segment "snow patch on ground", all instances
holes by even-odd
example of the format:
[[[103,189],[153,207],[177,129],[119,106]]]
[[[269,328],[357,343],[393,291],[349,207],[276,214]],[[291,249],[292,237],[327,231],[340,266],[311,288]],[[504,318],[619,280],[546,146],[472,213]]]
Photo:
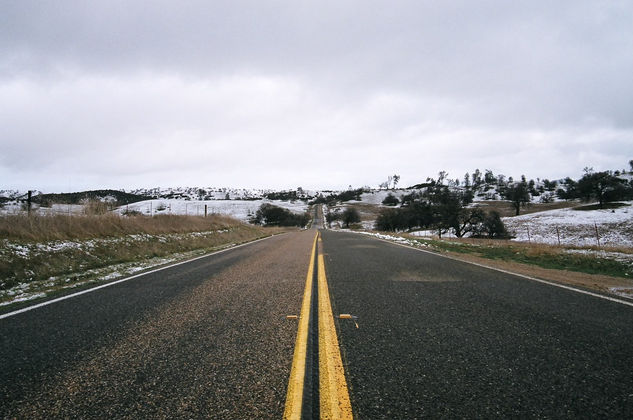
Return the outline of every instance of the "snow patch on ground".
[[[67,215],[72,216],[84,214],[84,210],[85,206],[80,204],[52,204],[51,207],[44,207],[34,203],[31,209],[32,213],[34,214],[46,216],[53,215]],[[11,202],[0,208],[0,215],[4,216],[11,215],[22,215],[26,214],[25,206],[21,203]]]
[[[400,200],[401,196],[409,194],[415,190],[395,189],[397,190],[378,190],[362,194],[360,202],[368,204],[378,205],[382,204],[382,202],[390,193]],[[352,203],[359,201],[351,201]]]
[[[428,247],[428,245],[424,243],[414,240],[408,239],[403,237],[385,234],[373,232],[359,231],[354,231],[346,229],[341,229],[341,231],[354,232],[356,233],[374,237],[381,239],[395,242],[415,247]]]
[[[47,296],[48,293],[60,289],[66,289],[79,287],[87,284],[107,282],[132,275],[142,271],[196,257],[200,255],[200,251],[191,251],[188,252],[170,255],[169,257],[158,257],[142,261],[123,263],[95,269],[88,270],[76,273],[71,273],[61,276],[51,277],[47,280],[23,282],[11,288],[4,290],[0,290],[0,306],[5,306],[14,303],[32,300]]]
[[[629,287],[611,287],[613,288],[609,288],[609,291],[614,294],[622,297],[629,298],[633,299],[633,288]]]
[[[28,281],[22,282],[8,289],[0,289],[0,306],[16,302],[40,298],[53,290],[77,287],[89,283],[107,281],[126,276],[157,266],[189,258],[198,255],[201,251],[191,251],[172,255],[168,257],[158,257],[138,262],[132,262],[110,265],[102,268],[85,270],[49,278],[45,280],[36,280],[33,271],[27,271]],[[184,241],[192,237],[203,237],[226,233],[227,229],[212,231],[155,235],[145,234],[133,234],[111,238],[99,238],[84,240],[61,240],[36,243],[18,243],[5,239],[0,241],[0,258],[7,261],[17,258],[31,260],[35,260],[39,257],[53,253],[59,253],[69,250],[77,250],[89,255],[98,248],[137,244],[141,242],[153,242]],[[4,286],[4,282],[10,279],[0,279],[0,285]]]
[[[615,209],[595,210],[575,210],[571,208],[553,210],[513,217],[504,217],[503,221],[509,232],[515,236],[514,241],[543,243],[557,245],[560,237],[560,245],[585,246],[598,246],[633,247],[633,201],[628,201],[626,206]]]

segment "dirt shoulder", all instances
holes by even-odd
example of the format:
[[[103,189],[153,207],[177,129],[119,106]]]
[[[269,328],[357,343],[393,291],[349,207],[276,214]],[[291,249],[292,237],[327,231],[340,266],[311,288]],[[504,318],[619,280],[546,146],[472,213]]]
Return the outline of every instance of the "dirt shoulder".
[[[604,293],[633,299],[633,279],[593,274],[589,274],[564,270],[550,269],[542,268],[534,265],[503,261],[480,257],[475,255],[452,252],[443,252],[442,254],[458,260],[476,263],[485,266],[553,282],[589,289]]]

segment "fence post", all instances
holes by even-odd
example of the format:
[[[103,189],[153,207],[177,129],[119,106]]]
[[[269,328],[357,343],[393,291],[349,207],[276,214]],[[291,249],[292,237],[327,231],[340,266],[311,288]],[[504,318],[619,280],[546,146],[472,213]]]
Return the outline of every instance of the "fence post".
[[[27,205],[27,213],[29,217],[31,215],[32,199],[32,190],[28,190]]]
[[[597,242],[598,247],[600,247],[600,241],[599,232],[597,227],[597,223],[595,221],[594,224],[595,230]]]
[[[526,227],[528,238],[528,243],[531,243],[531,238],[529,229],[529,225],[526,225]]]
[[[560,240],[560,235],[559,228],[560,227],[556,226],[557,238],[558,242],[558,246],[560,246],[561,245]]]
[[[206,219],[207,215],[207,204],[205,204],[204,207],[204,216]]]

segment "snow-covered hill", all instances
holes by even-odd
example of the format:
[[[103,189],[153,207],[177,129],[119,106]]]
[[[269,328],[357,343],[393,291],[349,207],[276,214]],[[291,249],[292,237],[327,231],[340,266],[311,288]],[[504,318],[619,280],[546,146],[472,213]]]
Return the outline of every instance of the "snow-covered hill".
[[[261,199],[268,193],[274,190],[245,189],[208,187],[203,188],[199,187],[173,187],[168,188],[162,187],[144,188],[125,191],[134,194],[148,196],[156,198],[171,199],[198,200],[225,200],[227,197],[231,199]]]

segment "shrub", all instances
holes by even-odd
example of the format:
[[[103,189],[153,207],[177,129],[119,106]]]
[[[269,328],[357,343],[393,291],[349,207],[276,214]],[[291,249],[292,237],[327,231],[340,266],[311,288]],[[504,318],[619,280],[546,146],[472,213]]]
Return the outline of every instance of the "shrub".
[[[266,226],[297,226],[302,227],[306,226],[310,219],[307,214],[296,214],[288,210],[268,203],[264,203],[260,207],[253,218],[249,221],[254,224],[258,224]]]
[[[374,226],[376,230],[383,231],[396,231],[403,230],[407,228],[409,224],[406,215],[406,210],[402,209],[384,209],[379,214]]]
[[[486,237],[492,239],[508,239],[509,235],[502,220],[501,219],[500,214],[496,211],[490,211],[484,218],[482,222],[473,232],[473,237]]]
[[[382,201],[382,204],[388,206],[395,206],[399,204],[400,202],[397,197],[396,198],[393,194],[389,193],[386,198]]]
[[[333,221],[340,220],[342,216],[339,210],[341,209],[337,209],[333,212],[329,211],[329,208],[325,218],[330,228]]]
[[[351,223],[357,223],[361,221],[360,215],[358,211],[356,209],[349,207],[351,208],[346,208],[342,215],[342,220],[344,224],[344,225],[347,229]]]

